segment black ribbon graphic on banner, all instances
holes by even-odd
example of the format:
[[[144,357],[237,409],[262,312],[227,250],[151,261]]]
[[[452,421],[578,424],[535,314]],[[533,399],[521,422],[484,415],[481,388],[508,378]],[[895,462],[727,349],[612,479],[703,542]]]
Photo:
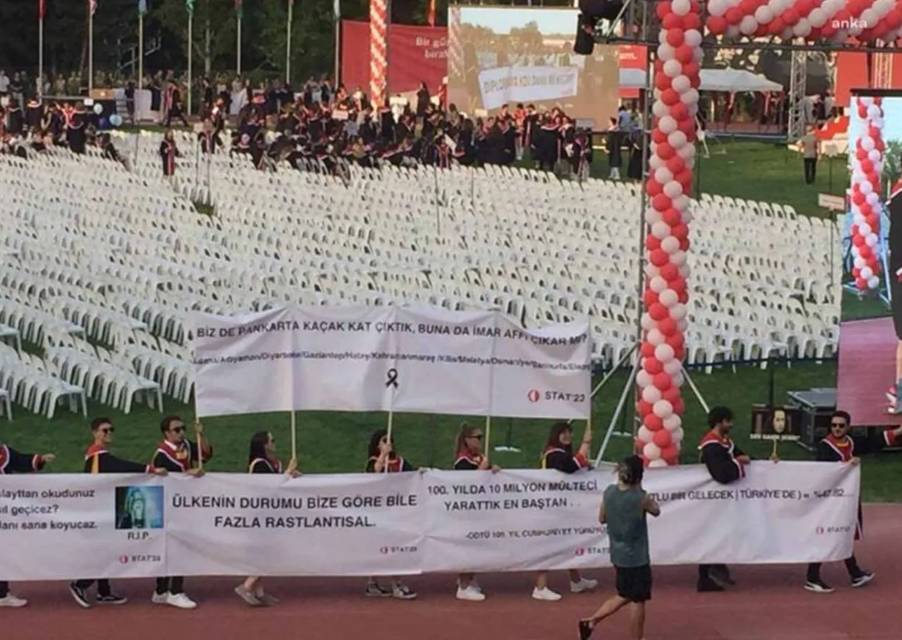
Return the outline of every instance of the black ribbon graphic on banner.
[[[387,371],[387,379],[385,385],[387,387],[391,387],[398,388],[398,372],[396,368],[392,368]]]

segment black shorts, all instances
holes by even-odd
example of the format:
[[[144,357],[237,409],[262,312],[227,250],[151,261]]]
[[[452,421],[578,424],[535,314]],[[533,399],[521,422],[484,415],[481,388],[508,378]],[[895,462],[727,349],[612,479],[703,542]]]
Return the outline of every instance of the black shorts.
[[[622,567],[615,567],[616,575],[616,586],[618,595],[623,598],[631,602],[644,602],[651,599],[652,577],[651,569],[649,565],[642,565],[644,566],[626,568]]]
[[[892,297],[891,310],[897,339],[902,340],[902,284],[894,272],[890,274],[890,282]]]

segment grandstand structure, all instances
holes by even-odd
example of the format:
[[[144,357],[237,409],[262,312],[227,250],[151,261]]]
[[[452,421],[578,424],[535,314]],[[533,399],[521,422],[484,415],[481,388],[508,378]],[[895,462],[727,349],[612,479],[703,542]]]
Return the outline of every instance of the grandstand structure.
[[[9,399],[51,417],[59,400],[92,398],[128,412],[135,398],[162,408],[163,393],[188,402],[192,391],[189,314],[197,310],[226,315],[283,305],[388,305],[429,304],[452,309],[498,307],[530,327],[590,316],[595,362],[606,369],[620,362],[636,344],[640,298],[635,281],[640,267],[634,232],[641,213],[636,184],[598,180],[560,181],[552,174],[506,167],[435,169],[431,167],[366,169],[352,166],[337,177],[314,165],[298,172],[286,164],[261,172],[243,157],[200,155],[190,134],[176,134],[182,154],[175,179],[162,178],[158,152],[161,134],[144,132],[114,137],[120,153],[131,158],[131,170],[92,151],[81,157],[59,148],[26,159],[0,155],[0,261],[0,396],[0,408],[9,412]],[[836,349],[840,311],[838,222],[799,216],[790,207],[705,194],[693,207],[687,365],[707,365],[777,357],[831,357]],[[196,202],[212,203],[213,213],[199,211]]]

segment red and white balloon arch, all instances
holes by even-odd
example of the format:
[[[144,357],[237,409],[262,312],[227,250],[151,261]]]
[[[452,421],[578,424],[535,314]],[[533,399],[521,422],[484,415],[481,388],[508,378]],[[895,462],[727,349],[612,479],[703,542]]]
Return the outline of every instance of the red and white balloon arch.
[[[685,338],[687,328],[689,224],[692,220],[690,195],[695,157],[696,119],[704,26],[712,34],[725,39],[770,36],[807,42],[850,43],[896,42],[902,35],[902,0],[709,0],[704,21],[698,0],[667,0],[656,3],[656,13],[661,22],[654,72],[653,126],[646,188],[651,203],[645,213],[647,226],[643,329],[637,385],[641,393],[636,408],[641,421],[635,447],[650,468],[677,464],[683,435],[682,418],[685,408],[681,393],[684,377],[681,363],[686,353]],[[877,208],[883,145],[881,134],[883,113],[878,99],[862,99],[857,106],[861,118],[865,119],[865,131],[857,147],[853,175],[853,241],[857,283],[860,288],[875,288],[879,283],[879,262],[874,251],[879,231]]]

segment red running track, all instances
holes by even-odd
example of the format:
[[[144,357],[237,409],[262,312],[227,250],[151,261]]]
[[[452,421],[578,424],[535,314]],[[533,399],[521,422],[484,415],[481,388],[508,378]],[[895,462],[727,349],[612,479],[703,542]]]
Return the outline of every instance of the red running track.
[[[126,606],[82,610],[72,601],[64,583],[31,583],[14,585],[16,591],[32,601],[27,609],[0,609],[0,628],[9,640],[192,640],[209,638],[219,640],[410,640],[574,640],[578,618],[589,614],[612,589],[612,570],[591,572],[602,583],[597,594],[566,595],[558,604],[530,600],[531,577],[524,574],[488,575],[479,578],[489,597],[484,603],[457,602],[453,596],[454,576],[418,576],[408,582],[421,593],[417,601],[368,600],[361,595],[362,579],[268,579],[269,590],[283,600],[281,606],[251,610],[232,593],[236,578],[188,578],[187,592],[200,603],[195,611],[183,611],[149,603],[152,580],[120,580],[113,585],[133,600]],[[832,594],[812,594],[802,590],[805,566],[789,565],[733,567],[737,585],[728,593],[699,594],[694,591],[695,567],[672,567],[655,569],[655,589],[648,613],[647,640],[897,640],[902,637],[902,555],[902,505],[870,505],[865,508],[865,537],[855,549],[861,565],[878,573],[875,581],[863,589],[850,589],[842,562],[824,565],[822,577],[838,590]],[[594,638],[601,640],[627,639],[625,611],[598,627]],[[558,571],[551,576],[552,587],[565,588],[566,574]]]
[[[895,383],[895,358],[897,341],[891,317],[843,322],[840,327],[837,406],[851,413],[853,426],[897,426],[902,424],[902,416],[888,415],[886,410],[890,404],[884,394]]]

